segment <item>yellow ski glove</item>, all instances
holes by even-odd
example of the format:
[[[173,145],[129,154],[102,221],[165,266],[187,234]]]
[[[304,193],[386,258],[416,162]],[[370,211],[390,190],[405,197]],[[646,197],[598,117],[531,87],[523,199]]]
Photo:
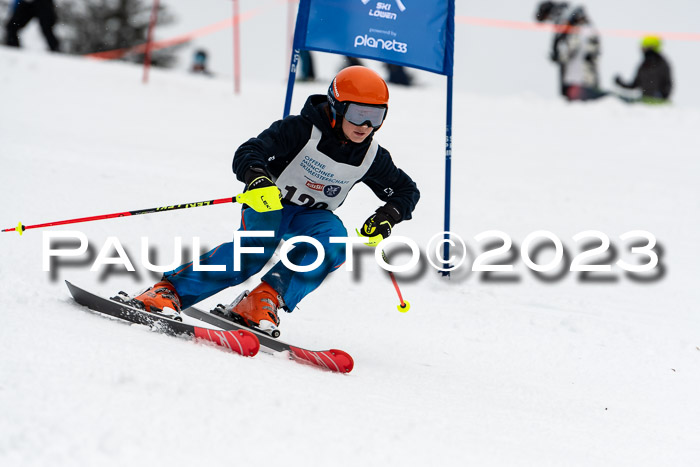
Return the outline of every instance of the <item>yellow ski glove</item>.
[[[375,247],[383,240],[391,235],[391,231],[394,225],[401,219],[401,215],[396,207],[390,204],[386,205],[376,210],[374,214],[367,219],[361,229],[357,231],[358,235],[367,239],[366,245]]]
[[[236,196],[236,201],[249,206],[257,212],[268,212],[282,209],[281,198],[281,192],[268,176],[260,174],[249,178],[253,179],[248,184],[245,192]]]

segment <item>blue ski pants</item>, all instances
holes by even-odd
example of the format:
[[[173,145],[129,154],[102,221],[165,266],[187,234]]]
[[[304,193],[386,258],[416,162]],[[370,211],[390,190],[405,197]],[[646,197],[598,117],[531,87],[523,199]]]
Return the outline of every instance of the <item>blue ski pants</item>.
[[[165,273],[163,277],[173,284],[181,300],[181,305],[184,309],[229,287],[240,284],[260,271],[273,255],[280,241],[303,235],[315,238],[324,248],[325,258],[322,264],[312,271],[298,272],[289,269],[279,260],[262,278],[282,296],[288,311],[292,311],[303,298],[318,287],[327,275],[345,262],[345,244],[329,242],[330,237],[347,237],[347,232],[341,220],[330,211],[293,205],[284,205],[282,210],[263,213],[259,213],[250,208],[244,208],[241,212],[241,225],[239,231],[274,231],[274,237],[243,237],[240,241],[241,247],[263,247],[264,253],[242,253],[239,271],[234,271],[234,242],[224,243],[201,256],[200,261],[201,266],[226,266],[224,271],[195,271],[192,263],[185,264],[174,270]],[[314,263],[318,254],[314,246],[305,242],[300,242],[286,255],[290,262],[298,266],[306,266]]]

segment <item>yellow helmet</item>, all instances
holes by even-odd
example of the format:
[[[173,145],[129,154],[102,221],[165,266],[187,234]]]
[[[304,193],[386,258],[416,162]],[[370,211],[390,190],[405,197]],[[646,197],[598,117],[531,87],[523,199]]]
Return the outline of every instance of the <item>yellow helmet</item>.
[[[642,39],[641,45],[642,49],[650,49],[658,53],[661,49],[661,38],[657,36],[647,36]]]

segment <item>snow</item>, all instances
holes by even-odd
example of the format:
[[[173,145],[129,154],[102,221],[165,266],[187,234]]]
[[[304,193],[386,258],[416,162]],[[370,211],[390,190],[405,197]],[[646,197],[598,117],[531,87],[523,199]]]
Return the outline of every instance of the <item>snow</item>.
[[[90,314],[70,300],[64,279],[104,295],[144,288],[159,278],[141,265],[141,237],[148,237],[156,265],[172,261],[175,238],[181,236],[188,260],[196,236],[205,249],[229,240],[238,223],[238,206],[222,205],[50,228],[50,232],[82,231],[89,238],[90,251],[42,271],[43,230],[0,234],[0,290],[2,294],[0,337],[0,464],[9,466],[80,465],[619,465],[696,465],[698,457],[700,361],[697,237],[700,194],[697,188],[700,109],[691,106],[631,107],[611,98],[591,104],[572,104],[527,93],[491,95],[457,89],[455,96],[452,229],[468,243],[467,264],[446,280],[422,260],[420,269],[396,275],[404,296],[413,305],[408,313],[397,312],[398,300],[388,274],[377,266],[369,250],[356,251],[355,272],[337,271],[291,315],[282,315],[282,339],[312,349],[341,348],[354,356],[356,367],[348,376],[329,373],[263,353],[249,360],[206,345],[169,337]],[[243,94],[234,97],[230,81],[152,69],[150,84],[142,85],[140,67],[2,47],[0,53],[1,228],[232,196],[243,189],[229,171],[234,148],[281,116],[285,85],[277,76],[244,81]],[[396,227],[395,234],[414,238],[425,255],[427,240],[442,230],[444,159],[444,86],[438,81],[409,89],[391,88],[391,111],[377,138],[419,185],[423,195],[412,220]],[[595,259],[613,265],[612,272],[588,277],[561,269],[537,278],[518,255],[527,234],[546,229],[561,239],[569,260],[583,249],[572,237],[581,231],[598,230],[609,237],[616,254]],[[468,267],[492,238],[477,242],[473,237],[488,230],[500,230],[514,240],[513,254],[496,258],[514,265],[514,272],[486,276]],[[647,230],[659,240],[660,263],[644,281],[627,274],[613,262],[645,263],[619,236],[632,230]],[[358,187],[338,213],[351,231],[380,204],[366,188]],[[119,240],[138,272],[127,274],[121,266],[89,268],[110,236]],[[297,84],[292,109],[298,112],[307,94],[325,92],[326,82]],[[203,307],[234,299],[241,286],[206,300]],[[546,248],[535,260],[543,265],[554,255]]]

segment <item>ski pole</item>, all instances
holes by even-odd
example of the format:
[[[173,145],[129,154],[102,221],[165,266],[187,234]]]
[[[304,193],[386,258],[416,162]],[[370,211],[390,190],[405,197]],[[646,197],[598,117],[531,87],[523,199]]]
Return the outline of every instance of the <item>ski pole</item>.
[[[398,283],[392,271],[388,271],[390,277],[392,281],[398,296],[400,303],[397,307],[398,311],[403,313],[407,312],[410,308],[410,303],[404,300],[400,291]],[[386,264],[389,264],[388,259],[384,251],[381,249],[382,257]]]
[[[186,203],[175,205],[158,207],[94,216],[79,218],[25,226],[20,221],[15,228],[2,229],[2,232],[7,232],[16,231],[21,235],[25,230],[53,226],[87,222],[112,218],[154,213],[190,208],[214,205],[219,204],[237,202],[243,204],[249,204],[254,201],[251,197],[251,190],[233,197],[217,199],[212,200]],[[281,203],[279,207],[275,206],[271,207],[267,206],[268,210],[274,210],[281,209]],[[256,205],[260,205],[259,201]]]

